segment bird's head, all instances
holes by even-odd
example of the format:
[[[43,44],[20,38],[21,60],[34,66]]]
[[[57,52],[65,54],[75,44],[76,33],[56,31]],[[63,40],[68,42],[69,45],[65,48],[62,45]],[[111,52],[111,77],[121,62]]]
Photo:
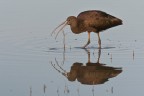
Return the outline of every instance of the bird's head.
[[[66,21],[67,21],[68,26],[69,25],[73,25],[72,24],[76,23],[77,19],[75,16],[69,16]]]
[[[60,31],[62,31],[66,25],[70,25],[71,26],[76,25],[77,21],[77,18],[74,16],[70,16],[65,20],[67,21],[65,21],[55,28],[51,34],[51,35],[56,32],[56,30],[60,27],[61,27],[57,32],[55,39],[56,39]]]

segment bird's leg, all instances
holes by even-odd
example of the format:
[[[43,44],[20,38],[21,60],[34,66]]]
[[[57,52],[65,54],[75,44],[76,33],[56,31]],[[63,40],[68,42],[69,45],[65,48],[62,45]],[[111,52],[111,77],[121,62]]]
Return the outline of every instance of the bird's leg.
[[[90,40],[90,32],[88,32],[88,39],[87,43],[83,46],[83,48],[87,47],[88,44],[89,46]]]
[[[100,33],[99,32],[97,33],[98,37],[98,48],[101,48],[101,44]]]

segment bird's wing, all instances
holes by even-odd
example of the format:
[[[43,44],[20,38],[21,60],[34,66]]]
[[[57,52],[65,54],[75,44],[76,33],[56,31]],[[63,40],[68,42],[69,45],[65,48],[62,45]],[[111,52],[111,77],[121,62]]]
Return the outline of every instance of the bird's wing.
[[[98,18],[106,18],[110,15],[102,11],[95,10],[91,10],[89,11],[85,11],[80,13],[77,17],[78,19],[85,20],[93,19]]]
[[[94,10],[90,10],[92,11],[85,11],[81,13],[77,16],[78,20],[80,20],[84,22],[82,23],[86,26],[84,27],[92,27],[96,29],[98,30],[96,31],[101,31],[117,25],[119,25],[119,23],[121,23],[120,19],[117,18],[102,11]]]

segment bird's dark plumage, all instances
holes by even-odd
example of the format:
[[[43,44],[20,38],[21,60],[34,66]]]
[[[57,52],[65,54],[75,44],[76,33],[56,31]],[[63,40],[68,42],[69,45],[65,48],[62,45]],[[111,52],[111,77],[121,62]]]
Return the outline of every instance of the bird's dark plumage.
[[[56,28],[54,31],[59,27],[64,24],[66,24],[58,31],[57,36],[58,34],[65,26],[66,25],[70,25],[71,29],[73,33],[78,34],[84,32],[86,32],[87,30],[88,34],[88,41],[86,45],[83,47],[86,47],[90,42],[90,32],[93,32],[98,33],[98,39],[99,47],[101,47],[101,42],[100,38],[99,33],[100,32],[104,30],[108,29],[115,26],[122,25],[122,20],[109,14],[108,14],[105,12],[97,10],[88,10],[90,11],[85,11],[80,13],[77,17],[73,16],[69,16],[66,21]]]
[[[85,11],[80,13],[77,17],[77,25],[79,30],[75,33],[79,33],[87,31],[94,32],[99,32],[115,26],[120,25],[122,24],[122,20],[119,19],[113,16],[101,11],[95,10],[91,10],[89,11]]]

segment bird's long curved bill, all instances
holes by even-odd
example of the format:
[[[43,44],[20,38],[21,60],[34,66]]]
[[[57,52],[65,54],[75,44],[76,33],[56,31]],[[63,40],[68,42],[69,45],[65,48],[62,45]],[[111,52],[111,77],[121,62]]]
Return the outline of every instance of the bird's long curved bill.
[[[67,25],[67,21],[66,21],[62,23],[58,26],[52,31],[51,35],[53,35],[57,31],[56,37],[55,38],[56,39],[60,31],[62,31],[64,27]],[[59,27],[61,27],[58,31],[57,30]],[[62,26],[63,25],[63,26]],[[62,26],[62,27],[61,26]]]

